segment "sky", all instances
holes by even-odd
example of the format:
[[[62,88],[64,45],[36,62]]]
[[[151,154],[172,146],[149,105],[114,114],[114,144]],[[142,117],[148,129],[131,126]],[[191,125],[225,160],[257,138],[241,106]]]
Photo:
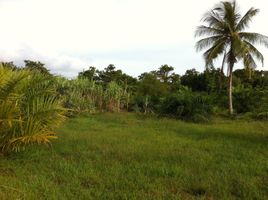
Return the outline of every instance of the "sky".
[[[165,64],[173,66],[176,73],[183,74],[188,69],[195,68],[201,72],[204,68],[204,61],[201,52],[195,52],[195,42],[199,39],[194,37],[194,33],[197,26],[203,24],[200,20],[203,14],[220,1],[216,0],[110,0],[0,0],[0,60],[7,62],[12,61],[16,64],[22,66],[25,59],[42,61],[53,73],[69,77],[75,77],[80,71],[85,70],[90,66],[94,66],[98,69],[102,69],[112,64],[129,75],[136,76],[144,72],[154,70]],[[240,9],[243,14],[251,7],[259,8],[260,12],[253,20],[249,30],[268,35],[267,21],[268,17],[268,0],[237,0]],[[257,68],[268,70],[268,49],[259,47],[265,58],[265,66]],[[237,63],[237,68],[242,67]]]

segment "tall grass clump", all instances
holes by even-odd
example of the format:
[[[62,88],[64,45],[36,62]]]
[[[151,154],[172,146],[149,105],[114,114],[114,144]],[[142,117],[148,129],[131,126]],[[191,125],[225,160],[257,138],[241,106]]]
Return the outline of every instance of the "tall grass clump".
[[[56,82],[57,82],[58,91],[64,100],[64,104],[66,108],[70,109],[73,114],[85,112],[89,112],[90,113],[95,112],[96,108],[99,104],[101,105],[103,91],[101,86],[95,84],[94,82],[87,79],[77,79],[69,80],[65,78],[58,77]]]
[[[121,99],[123,95],[123,90],[119,85],[114,82],[110,82],[107,86],[107,87],[104,94],[105,104],[106,110],[114,112],[119,112],[121,107]]]
[[[56,138],[55,128],[58,127],[65,118],[64,116],[65,110],[62,105],[62,101],[59,97],[55,87],[51,80],[47,77],[37,72],[29,71],[24,69],[16,70],[5,68],[0,64],[0,145],[0,152],[21,151],[27,146],[33,144],[46,144],[50,143],[50,140]]]
[[[59,94],[61,95],[64,100],[65,107],[71,110],[71,115],[75,114],[84,113],[91,113],[108,111],[111,112],[119,112],[123,109],[127,109],[130,96],[130,94],[119,85],[114,82],[109,82],[106,87],[102,85],[86,78],[80,78],[69,80],[65,78],[57,77],[56,82]]]

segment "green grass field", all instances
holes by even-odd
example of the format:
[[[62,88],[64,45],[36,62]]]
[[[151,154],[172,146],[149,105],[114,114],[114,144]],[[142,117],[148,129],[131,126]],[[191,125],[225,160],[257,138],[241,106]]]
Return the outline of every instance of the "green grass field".
[[[147,118],[132,114],[97,114],[69,119],[59,131],[59,139],[53,142],[52,147],[33,146],[20,153],[10,155],[6,157],[0,157],[0,199],[110,199],[233,199],[268,199],[268,124],[264,122],[228,121],[218,121],[211,124],[193,124],[169,119]]]

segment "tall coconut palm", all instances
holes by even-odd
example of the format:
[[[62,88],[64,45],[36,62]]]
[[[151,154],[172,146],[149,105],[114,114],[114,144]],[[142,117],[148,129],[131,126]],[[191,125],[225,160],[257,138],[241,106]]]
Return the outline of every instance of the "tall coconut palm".
[[[229,78],[228,82],[229,114],[233,114],[232,95],[232,74],[235,62],[242,61],[246,69],[253,69],[257,67],[256,61],[260,61],[263,65],[264,57],[254,45],[259,44],[266,46],[268,49],[268,37],[258,33],[245,31],[252,19],[259,11],[259,9],[251,8],[242,17],[237,6],[236,1],[224,1],[215,6],[213,9],[205,13],[202,20],[205,25],[198,26],[195,35],[196,37],[207,36],[196,43],[197,52],[206,49],[203,55],[207,66],[213,65],[213,62],[219,57],[223,56],[223,63],[228,66],[227,74]]]

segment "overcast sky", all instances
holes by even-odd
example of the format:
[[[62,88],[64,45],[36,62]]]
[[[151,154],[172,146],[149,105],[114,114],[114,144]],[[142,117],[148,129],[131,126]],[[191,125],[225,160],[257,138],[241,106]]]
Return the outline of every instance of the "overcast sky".
[[[182,74],[188,69],[193,68],[204,70],[204,62],[202,58],[202,53],[196,53],[194,46],[197,40],[194,36],[195,28],[200,25],[201,15],[220,1],[217,0],[113,0],[0,0],[0,61],[13,61],[17,64],[22,65],[24,59],[38,60],[44,63],[54,73],[70,77],[76,76],[78,72],[91,66],[101,69],[112,63],[118,68],[131,75],[137,76],[142,72],[154,70],[163,64],[168,64],[173,66],[176,72]],[[261,12],[252,22],[250,30],[268,35],[268,4],[267,0],[240,0],[238,3],[243,14],[251,7],[260,8]],[[260,48],[265,57],[265,65],[264,69],[268,70],[268,49]]]

